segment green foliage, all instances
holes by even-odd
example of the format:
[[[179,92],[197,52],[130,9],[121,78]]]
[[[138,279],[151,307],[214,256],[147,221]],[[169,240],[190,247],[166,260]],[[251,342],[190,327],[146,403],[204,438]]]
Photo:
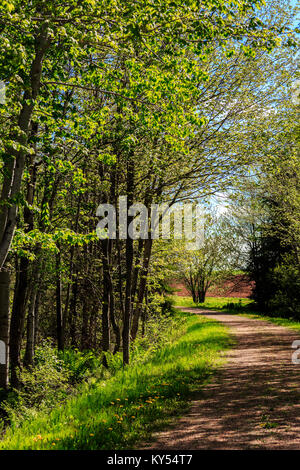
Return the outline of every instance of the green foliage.
[[[193,315],[183,314],[177,316],[176,341],[169,336],[165,336],[166,344],[141,361],[116,373],[111,379],[93,384],[81,394],[67,401],[63,407],[57,407],[50,413],[39,413],[33,420],[23,422],[19,429],[9,429],[0,444],[0,449],[116,449],[129,448],[139,440],[147,438],[153,428],[163,425],[175,411],[182,410],[191,390],[201,387],[210,377],[214,369],[220,362],[220,351],[226,349],[231,343],[225,328],[216,322]]]
[[[33,366],[29,368],[24,368],[20,371],[21,389],[11,391],[1,404],[1,409],[4,410],[12,427],[19,426],[22,421],[32,419],[40,411],[48,411],[58,405],[62,405],[70,396],[79,392],[81,385],[101,379],[108,375],[102,366],[101,356],[97,355],[91,351],[81,352],[77,350],[67,349],[63,351],[59,351],[51,345],[51,341],[44,340],[42,344],[36,348],[35,360]]]
[[[243,181],[242,197],[239,202],[238,221],[235,227],[235,232],[239,231],[244,244],[247,248],[248,268],[251,277],[255,282],[253,297],[259,309],[271,315],[278,314],[285,316],[299,318],[299,297],[300,209],[299,186],[300,182],[299,125],[299,109],[291,103],[287,103],[284,107],[266,118],[265,129],[260,139],[261,147],[257,150],[264,158],[259,167],[259,174],[249,182]]]
[[[13,427],[18,426],[23,419],[31,419],[41,410],[46,411],[63,402],[68,396],[71,391],[69,382],[70,378],[70,372],[63,361],[58,356],[56,350],[52,348],[49,342],[45,341],[42,346],[37,347],[34,367],[29,369],[23,368],[20,372],[20,379],[23,386],[18,390],[13,390],[1,406],[6,412]]]
[[[37,299],[40,337],[55,336],[54,294],[66,321],[66,344],[96,348],[100,345],[101,310],[105,296],[103,251],[94,231],[96,207],[101,202],[115,202],[118,195],[132,192],[133,200],[158,202],[165,200],[196,198],[226,187],[257,156],[249,150],[249,136],[265,114],[272,94],[282,92],[278,84],[286,72],[285,59],[268,53],[281,44],[294,42],[289,27],[289,15],[273,7],[261,15],[257,8],[264,2],[243,0],[236,1],[152,0],[144,2],[114,0],[46,1],[3,0],[0,5],[0,77],[7,85],[5,106],[0,105],[0,160],[2,192],[0,225],[6,235],[14,234],[12,245],[6,239],[1,251],[4,260],[9,246],[16,265],[16,299],[20,301],[18,316],[23,323],[36,286],[42,297]],[[164,290],[163,279],[174,260],[161,264],[161,258],[151,259],[146,299],[139,300],[144,315],[143,333],[131,347],[132,369],[123,370],[120,354],[106,353],[109,372],[101,364],[102,357],[91,351],[67,350],[60,354],[48,344],[38,347],[34,369],[21,371],[22,388],[10,395],[5,406],[14,428],[19,426],[31,435],[27,441],[21,431],[14,439],[15,446],[60,446],[56,439],[67,448],[108,448],[114,441],[121,447],[141,436],[144,425],[177,407],[177,394],[188,390],[185,380],[195,381],[209,374],[209,360],[226,341],[218,327],[205,326],[212,351],[199,345],[203,326],[199,318],[183,343],[178,340],[184,326],[172,311],[172,302],[161,295]],[[132,272],[138,287],[149,269],[140,268],[147,257],[138,242],[134,243],[133,269],[123,269],[128,265],[125,244],[112,242],[107,259],[115,319],[122,329],[123,288]],[[135,422],[130,415],[116,421],[108,400],[118,400],[117,393],[128,403],[128,411],[141,416]],[[206,258],[199,252],[195,271],[204,279],[221,272],[215,265],[206,271]],[[47,429],[48,410],[65,402],[67,396],[78,393],[81,384],[88,388],[63,409],[54,409]],[[164,378],[173,383],[169,393],[161,396]],[[154,383],[160,396],[153,401],[149,390]],[[29,282],[18,298],[21,276]],[[144,414],[137,407],[141,400],[150,404]],[[25,256],[29,262],[26,271],[18,268]],[[132,166],[133,184],[128,191],[129,170]],[[32,67],[38,57],[42,76]],[[276,277],[288,286],[279,271]],[[40,430],[50,434],[40,439]],[[293,219],[293,210],[285,212]],[[219,252],[213,256],[220,261]]]
[[[23,420],[30,419],[40,411],[51,409],[59,403],[63,403],[70,395],[79,393],[82,387],[100,380],[107,380],[123,369],[122,353],[118,353],[114,355],[110,352],[105,353],[108,364],[108,370],[102,365],[102,354],[97,354],[90,350],[81,352],[77,349],[67,349],[59,351],[51,345],[51,341],[45,340],[36,350],[34,366],[29,369],[23,368],[20,373],[20,378],[22,385],[20,389],[10,392],[1,405],[1,409],[5,411],[12,426],[19,426]],[[157,311],[155,317],[150,317],[147,323],[144,336],[139,336],[131,346],[131,364],[143,363],[165,344],[174,341],[177,337],[176,333],[183,322],[178,317],[174,318]]]
[[[169,296],[165,296],[165,297],[161,305],[162,314],[165,315],[174,313],[174,307],[175,303],[173,299]]]
[[[145,326],[145,333],[142,337],[141,333],[131,346],[132,350],[132,362],[135,364],[142,362],[149,358],[157,351],[162,348],[167,344],[169,344],[176,340],[180,331],[182,331],[183,319],[177,315],[167,315],[163,310],[163,305],[162,310],[154,316],[149,317]]]
[[[288,318],[293,317],[300,320],[300,266],[296,264],[294,259],[291,255],[285,257],[283,261],[275,267],[273,274],[274,293],[269,303],[269,308],[271,312]]]
[[[92,350],[80,352],[82,351],[71,349],[67,349],[58,352],[58,357],[63,363],[64,367],[68,370],[69,374],[69,381],[72,383],[79,383],[87,380],[91,378],[99,378],[103,377],[104,373],[101,355],[95,354]]]

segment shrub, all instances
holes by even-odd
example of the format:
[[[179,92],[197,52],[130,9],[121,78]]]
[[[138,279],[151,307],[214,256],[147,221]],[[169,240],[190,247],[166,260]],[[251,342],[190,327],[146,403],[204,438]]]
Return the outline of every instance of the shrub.
[[[282,316],[288,318],[292,317],[299,319],[300,317],[300,277],[299,266],[295,265],[295,260],[290,257],[286,257],[285,260],[274,269],[273,280],[275,287],[274,294],[270,300],[269,306],[269,310],[281,315]]]
[[[101,355],[97,354],[92,350],[82,352],[77,349],[67,349],[58,353],[58,357],[63,361],[64,365],[68,370],[70,374],[70,383],[76,383],[81,382],[88,379],[92,376],[99,378],[103,376],[103,367],[101,359]]]
[[[27,369],[25,368],[20,371],[20,378],[22,385],[19,390],[14,390],[9,393],[7,398],[2,404],[2,409],[6,411],[9,419],[11,423],[17,425],[21,419],[30,418],[40,410],[48,410],[65,400],[69,394],[70,390],[69,382],[70,374],[63,361],[59,358],[55,349],[51,345],[49,341],[44,341],[42,346],[37,347],[34,367]]]
[[[169,314],[173,314],[175,311],[174,307],[175,303],[173,299],[170,297],[164,297],[164,299],[160,305],[162,314],[165,315]]]

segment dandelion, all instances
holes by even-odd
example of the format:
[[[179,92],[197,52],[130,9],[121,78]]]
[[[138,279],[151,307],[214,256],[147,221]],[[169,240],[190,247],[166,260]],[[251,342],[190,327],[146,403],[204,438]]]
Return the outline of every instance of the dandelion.
[[[111,431],[112,431],[112,430],[111,426],[110,428],[107,429]]]
[[[90,433],[90,436],[94,436],[94,434],[92,433]]]

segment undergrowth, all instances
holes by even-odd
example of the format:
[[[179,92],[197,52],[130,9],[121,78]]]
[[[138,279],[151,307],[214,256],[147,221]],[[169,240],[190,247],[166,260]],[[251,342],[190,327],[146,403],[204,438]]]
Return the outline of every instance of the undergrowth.
[[[112,376],[103,378],[91,378],[81,385],[80,393],[57,405],[49,412],[40,409],[29,419],[13,421],[0,444],[0,449],[121,449],[132,448],[137,442],[149,438],[152,430],[166,425],[172,415],[177,414],[185,408],[191,391],[200,389],[209,379],[214,370],[221,360],[220,352],[229,347],[232,341],[225,327],[217,322],[196,315],[178,313],[169,318],[165,318],[163,329],[160,322],[153,320],[153,325],[149,327],[151,333],[137,341],[132,352],[133,364],[123,369],[118,355],[111,358]]]

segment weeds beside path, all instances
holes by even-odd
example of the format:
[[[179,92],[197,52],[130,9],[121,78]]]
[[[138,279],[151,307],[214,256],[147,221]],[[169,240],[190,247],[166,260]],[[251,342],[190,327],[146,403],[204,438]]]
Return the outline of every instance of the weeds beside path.
[[[218,322],[186,312],[185,314],[177,314],[179,320],[176,335],[169,333],[164,345],[155,350],[145,358],[141,357],[137,363],[118,372],[109,380],[95,384],[62,405],[55,408],[49,413],[38,413],[30,420],[25,420],[20,427],[11,427],[0,442],[0,449],[58,449],[83,450],[106,449],[113,450],[131,448],[139,441],[149,438],[152,430],[166,425],[171,416],[182,412],[186,406],[192,389],[198,389],[208,382],[214,370],[221,363],[221,352],[231,346],[231,339],[226,328]]]
[[[227,354],[227,361],[215,380],[204,389],[200,399],[193,401],[190,411],[176,423],[174,427],[158,434],[154,443],[148,445],[147,448],[156,449],[300,449],[300,366],[291,362],[292,351],[291,346],[293,341],[300,338],[296,331],[265,321],[232,314],[195,308],[183,308],[184,311],[197,313],[211,319],[216,320],[229,327],[237,341],[236,347]]]

